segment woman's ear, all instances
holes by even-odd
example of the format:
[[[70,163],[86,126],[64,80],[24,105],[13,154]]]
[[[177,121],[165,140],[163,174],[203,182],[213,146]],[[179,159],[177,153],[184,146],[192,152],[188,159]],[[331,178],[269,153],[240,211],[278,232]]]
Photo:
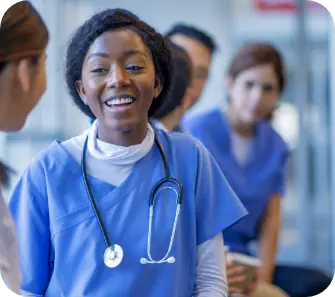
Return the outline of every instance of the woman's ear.
[[[86,92],[82,82],[82,80],[77,80],[79,81],[76,81],[75,85],[78,93],[81,99],[85,105],[87,105],[86,96]]]
[[[154,99],[156,99],[160,94],[163,88],[163,86],[162,82],[160,78],[156,77],[155,81],[154,92]]]
[[[17,77],[18,81],[22,88],[24,92],[29,92],[31,88],[32,78],[31,80],[32,72],[31,66],[32,68],[31,62],[27,59],[21,59],[16,66],[17,68]]]

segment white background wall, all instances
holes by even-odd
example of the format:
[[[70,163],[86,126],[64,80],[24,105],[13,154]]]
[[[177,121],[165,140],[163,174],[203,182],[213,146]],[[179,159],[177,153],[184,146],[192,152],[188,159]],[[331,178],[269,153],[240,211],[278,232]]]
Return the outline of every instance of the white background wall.
[[[152,0],[52,0],[33,0],[32,2],[38,7],[51,31],[51,40],[48,50],[48,72],[49,78],[47,91],[43,99],[29,121],[27,129],[41,129],[45,131],[58,130],[70,135],[80,133],[87,125],[87,120],[73,106],[67,95],[63,78],[63,68],[65,45],[72,31],[94,13],[103,9],[119,7],[129,9],[163,33],[175,22],[181,21],[201,27],[212,35],[219,46],[219,52],[215,55],[211,71],[211,75],[201,101],[191,112],[199,112],[212,106],[223,100],[224,96],[223,78],[227,64],[233,50],[239,41],[246,39],[274,39],[291,41],[295,39],[296,25],[296,20],[293,13],[287,12],[282,13],[274,12],[266,13],[256,10],[252,0],[209,0],[205,1],[183,0],[158,1]],[[324,11],[320,11],[308,17],[309,31],[313,39],[324,39],[327,35],[327,19]]]

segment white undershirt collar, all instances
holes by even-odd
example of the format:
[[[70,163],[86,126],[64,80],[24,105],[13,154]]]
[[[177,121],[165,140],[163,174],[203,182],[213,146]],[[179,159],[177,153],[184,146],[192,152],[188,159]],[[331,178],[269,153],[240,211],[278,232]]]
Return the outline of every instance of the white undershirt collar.
[[[97,138],[98,130],[98,122],[99,121],[95,120],[89,132],[88,137],[88,151],[94,158],[107,160],[112,163],[116,165],[131,165],[135,163],[146,155],[151,149],[153,145],[154,141],[154,131],[150,124],[148,124],[146,137],[144,139],[140,144],[128,147],[120,146],[108,143],[102,141]]]

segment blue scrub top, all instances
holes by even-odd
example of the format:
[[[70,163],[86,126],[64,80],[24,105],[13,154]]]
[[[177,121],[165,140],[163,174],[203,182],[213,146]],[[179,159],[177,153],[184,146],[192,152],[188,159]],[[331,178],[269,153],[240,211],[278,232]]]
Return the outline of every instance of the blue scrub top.
[[[194,117],[190,117],[183,120],[183,128],[201,141],[211,153],[230,184],[250,214],[224,233],[225,244],[229,245],[232,251],[249,254],[248,245],[252,240],[258,239],[258,233],[263,214],[269,200],[272,195],[277,194],[283,195],[285,180],[285,166],[288,154],[288,149],[284,141],[274,130],[268,122],[262,121],[257,123],[251,152],[246,164],[242,165],[236,160],[231,148],[230,141],[232,132],[231,127],[222,110],[218,109],[214,109]]]
[[[140,264],[140,259],[147,256],[147,244],[149,213],[148,201],[150,192],[156,182],[165,176],[162,160],[156,144],[146,156],[136,163],[130,176],[118,188],[90,176],[89,181],[112,243],[120,244],[124,251],[123,261],[117,268],[111,269],[104,265],[103,257],[106,246],[88,198],[82,178],[81,168],[57,141],[37,156],[29,167],[16,187],[10,202],[10,209],[16,225],[20,249],[20,257],[23,281],[22,286],[23,295],[52,297],[111,296],[191,297],[194,286],[196,267],[196,249],[198,245],[210,239],[245,216],[246,210],[228,185],[216,162],[200,142],[178,133],[166,133],[162,131],[155,132],[166,153],[172,176],[177,178],[184,186],[184,198],[171,255],[176,258],[175,264]],[[156,198],[151,249],[154,261],[163,258],[169,245],[176,209],[176,198],[169,190]]]

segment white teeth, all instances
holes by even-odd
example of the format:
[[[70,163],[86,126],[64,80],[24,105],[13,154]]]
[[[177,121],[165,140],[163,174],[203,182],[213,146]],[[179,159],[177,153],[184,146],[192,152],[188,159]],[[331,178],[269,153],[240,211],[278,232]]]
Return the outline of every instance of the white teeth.
[[[129,97],[130,98],[124,98],[118,99],[120,98],[110,100],[105,103],[109,106],[118,105],[119,105],[131,103],[133,102],[133,99]]]

